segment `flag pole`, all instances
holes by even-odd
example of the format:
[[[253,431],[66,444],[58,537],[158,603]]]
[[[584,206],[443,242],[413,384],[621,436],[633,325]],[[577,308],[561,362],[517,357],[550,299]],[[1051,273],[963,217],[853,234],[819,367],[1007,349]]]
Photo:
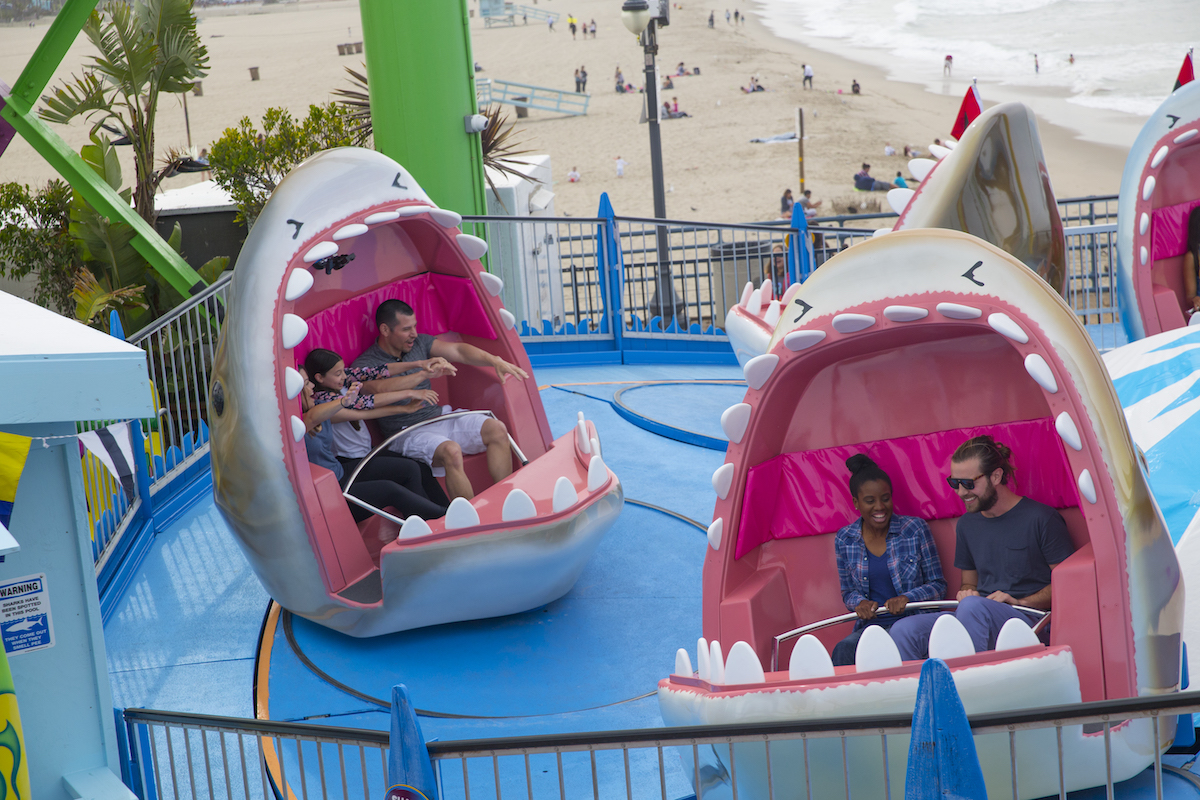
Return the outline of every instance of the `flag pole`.
[[[800,193],[802,196],[805,189],[804,141],[804,122],[803,107],[797,107],[796,120],[798,147],[799,179]]]

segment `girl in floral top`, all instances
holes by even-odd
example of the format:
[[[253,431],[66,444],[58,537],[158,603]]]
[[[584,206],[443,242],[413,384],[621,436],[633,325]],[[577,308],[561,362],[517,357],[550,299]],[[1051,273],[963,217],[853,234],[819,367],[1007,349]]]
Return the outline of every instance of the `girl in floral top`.
[[[315,384],[314,401],[319,404],[343,398],[343,408],[365,410],[402,403],[410,408],[397,409],[398,413],[407,413],[415,410],[426,402],[433,404],[438,400],[437,393],[430,390],[407,390],[391,391],[374,394],[360,392],[352,398],[347,394],[353,384],[385,379],[392,376],[391,369],[395,365],[397,374],[413,371],[413,365],[401,362],[375,367],[346,367],[343,359],[336,352],[318,347],[305,357],[304,368]]]

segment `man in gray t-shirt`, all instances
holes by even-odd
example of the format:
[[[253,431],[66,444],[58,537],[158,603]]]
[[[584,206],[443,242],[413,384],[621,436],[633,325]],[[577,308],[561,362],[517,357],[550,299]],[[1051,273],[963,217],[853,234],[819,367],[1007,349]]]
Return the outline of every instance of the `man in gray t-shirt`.
[[[379,332],[376,342],[353,362],[353,367],[376,366],[402,361],[413,364],[413,369],[393,374],[393,379],[424,370],[428,376],[414,387],[419,390],[431,388],[429,379],[457,373],[451,362],[494,368],[501,383],[511,375],[523,380],[529,377],[523,369],[472,345],[460,342],[445,342],[427,334],[417,334],[417,318],[412,308],[401,300],[387,300],[376,310],[376,325]],[[512,453],[507,428],[502,422],[482,414],[470,414],[424,425],[399,439],[397,443],[401,454],[445,469],[447,493],[452,497],[473,498],[474,491],[463,469],[463,454],[486,452],[489,471],[494,482],[512,473]],[[439,405],[425,405],[410,413],[380,418],[377,423],[387,437],[417,423],[434,419],[444,412]]]
[[[976,652],[994,649],[1001,628],[1012,618],[1031,625],[1035,619],[1013,606],[1049,610],[1051,606],[1051,571],[1075,550],[1064,520],[1057,510],[1015,493],[1008,483],[1014,472],[1010,449],[985,435],[965,442],[952,457],[949,484],[963,501],[967,512],[958,519],[954,565],[963,572],[955,615],[969,633]],[[898,621],[890,631],[904,661],[928,657],[928,638],[938,615],[920,615]]]

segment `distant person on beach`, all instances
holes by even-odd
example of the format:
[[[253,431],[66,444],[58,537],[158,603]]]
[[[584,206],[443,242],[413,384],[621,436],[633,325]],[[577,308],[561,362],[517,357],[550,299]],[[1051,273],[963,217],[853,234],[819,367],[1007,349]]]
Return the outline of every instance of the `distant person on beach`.
[[[790,189],[786,189],[781,198],[781,217],[786,217],[790,216],[794,205],[794,201],[792,192]]]
[[[790,283],[790,278],[788,272],[787,261],[784,247],[782,243],[775,243],[772,248],[772,272],[771,276],[773,287],[774,297],[781,298],[786,291]]]
[[[616,170],[616,174],[618,178],[624,178],[624,170],[628,163],[621,156],[617,156],[615,160]]]
[[[576,69],[574,72],[575,92],[580,94],[582,91],[580,77],[580,70]]]
[[[580,81],[580,92],[586,93],[586,89],[588,77],[587,71],[585,66],[581,66],[579,71]]]
[[[861,87],[856,80],[857,79],[852,79],[851,91],[853,95],[857,95],[861,94]]]
[[[733,15],[734,23],[737,24],[739,23],[739,10],[734,9]]]
[[[1035,74],[1040,73],[1040,67],[1038,58],[1037,54],[1034,54],[1034,58]]]
[[[765,91],[765,88],[760,84],[755,76],[751,76],[749,86],[741,88],[744,93],[752,93]]]
[[[576,20],[573,15],[569,15],[567,19],[569,29],[572,34],[573,41],[576,37],[577,29],[577,24]]]
[[[665,90],[673,89],[674,87],[671,75],[667,75],[663,77],[661,84],[661,88]]]
[[[944,57],[943,70],[943,76],[952,76],[953,59],[952,55],[948,54]]]
[[[811,218],[816,216],[818,212],[815,210],[824,202],[820,200],[812,200],[812,190],[804,190],[802,196],[798,201],[804,211],[806,218]]]
[[[869,173],[870,165],[863,162],[861,171],[854,176],[854,185],[857,190],[866,191],[886,191],[895,188],[894,184],[874,179]]]
[[[803,87],[807,89],[813,89],[813,80],[814,74],[812,66],[807,64],[802,64],[803,72]]]
[[[710,29],[714,28],[715,22],[715,11],[710,11],[710,14],[708,18],[708,26]]]
[[[596,38],[597,25],[594,19],[589,22],[589,28],[592,39]]]
[[[905,144],[903,153],[905,158],[919,158],[923,156],[923,153],[917,147]]]
[[[578,172],[577,167],[573,166],[571,171],[569,171],[567,177],[569,182],[574,183],[580,181],[581,177],[580,173]]]
[[[1069,64],[1072,65],[1075,63],[1075,59],[1073,53],[1069,55]]]
[[[896,152],[895,148],[885,141],[884,151],[884,155],[888,157],[895,156]]]
[[[730,11],[726,8],[725,17],[728,25],[731,23],[731,15]]]
[[[548,16],[547,19],[549,32],[555,32],[554,25],[554,16]]]
[[[901,171],[897,171],[896,177],[893,182],[894,186],[898,188],[909,188],[906,180],[902,175]]]

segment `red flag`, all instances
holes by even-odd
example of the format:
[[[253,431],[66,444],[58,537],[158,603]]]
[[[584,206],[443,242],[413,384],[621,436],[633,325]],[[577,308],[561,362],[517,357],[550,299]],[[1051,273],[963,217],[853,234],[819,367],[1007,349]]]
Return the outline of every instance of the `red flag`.
[[[982,113],[982,103],[976,86],[973,82],[968,90],[958,111],[955,124],[950,135],[955,139],[960,139],[963,133],[970,123]]]
[[[1191,82],[1195,79],[1192,53],[1189,49],[1189,53],[1186,56],[1177,77],[1173,91],[1178,89],[1185,84]]]

